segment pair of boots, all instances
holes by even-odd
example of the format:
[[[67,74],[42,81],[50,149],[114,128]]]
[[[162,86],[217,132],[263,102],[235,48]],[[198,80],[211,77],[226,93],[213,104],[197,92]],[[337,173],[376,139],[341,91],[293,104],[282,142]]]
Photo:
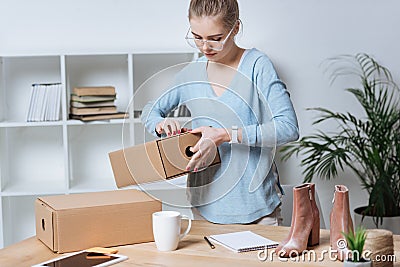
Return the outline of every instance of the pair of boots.
[[[291,229],[288,236],[275,250],[279,257],[292,257],[300,255],[309,246],[314,246],[319,244],[320,222],[319,211],[315,201],[315,184],[311,183],[307,183],[294,187],[293,192],[293,212],[292,216]],[[341,232],[346,232],[353,231],[353,223],[350,215],[348,189],[342,185],[336,185],[334,194],[333,207],[330,216],[330,242],[332,251],[337,250],[337,258],[342,261],[345,257],[347,247],[342,245],[344,238]]]

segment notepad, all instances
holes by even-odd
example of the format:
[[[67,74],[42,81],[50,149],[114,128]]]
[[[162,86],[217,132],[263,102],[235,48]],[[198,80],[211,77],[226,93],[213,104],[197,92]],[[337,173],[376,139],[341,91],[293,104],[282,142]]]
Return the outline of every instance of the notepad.
[[[249,251],[262,250],[266,248],[273,248],[278,246],[278,242],[269,239],[255,233],[251,231],[242,231],[240,232],[235,232],[224,234],[211,235],[209,236],[211,240],[235,252],[245,252]]]

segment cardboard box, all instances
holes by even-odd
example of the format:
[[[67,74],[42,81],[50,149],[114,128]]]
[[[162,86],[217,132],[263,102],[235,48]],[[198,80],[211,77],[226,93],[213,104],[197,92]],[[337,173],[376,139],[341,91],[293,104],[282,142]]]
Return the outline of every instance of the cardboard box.
[[[77,194],[39,197],[35,203],[36,227],[36,237],[55,252],[61,253],[81,250],[98,246],[103,247],[116,246],[128,244],[148,242],[153,241],[152,226],[152,213],[162,210],[160,202],[155,200],[143,192],[131,189],[132,190],[122,190]]]
[[[199,140],[201,136],[196,134],[185,133],[183,134],[174,136],[149,142],[139,145],[123,149],[109,153],[109,155],[115,180],[118,188],[138,184],[159,181],[165,179],[170,179],[188,173],[186,167],[191,158],[189,148],[194,146]],[[220,163],[220,157],[218,151],[210,166]]]

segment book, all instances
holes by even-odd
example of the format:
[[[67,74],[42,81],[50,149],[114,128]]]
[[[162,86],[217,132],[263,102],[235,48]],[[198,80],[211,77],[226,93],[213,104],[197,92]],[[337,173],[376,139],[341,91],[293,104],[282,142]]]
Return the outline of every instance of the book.
[[[45,102],[46,86],[42,85],[40,85],[36,88],[38,88],[38,93],[36,105],[36,108],[34,112],[34,121],[42,121],[41,116],[42,111],[42,107],[43,107]]]
[[[78,96],[112,96],[116,95],[115,87],[111,86],[97,86],[93,87],[77,87],[73,88],[73,94],[77,95]]]
[[[43,101],[40,109],[39,120],[40,121],[46,121],[46,113],[50,112],[49,111],[48,106],[52,105],[51,104],[50,95],[51,91],[50,90],[50,85],[46,86],[43,86]]]
[[[46,106],[44,115],[44,119],[45,121],[49,121],[52,120],[52,113],[53,107],[55,104],[53,102],[55,98],[54,93],[56,90],[56,89],[55,85],[51,85],[46,88]]]
[[[71,95],[71,100],[74,101],[88,103],[86,102],[91,102],[108,101],[112,101],[116,99],[116,95],[110,96],[80,96],[72,94]]]
[[[243,252],[259,250],[263,250],[267,248],[276,248],[279,244],[278,242],[271,240],[255,233],[251,231],[242,231],[240,232],[235,232],[224,234],[210,235],[209,237],[211,241],[215,241],[216,243],[221,245],[235,252]]]
[[[171,110],[167,115],[167,117],[190,117],[191,115],[190,111],[187,107],[186,105],[181,105]]]
[[[116,106],[112,106],[110,107],[97,107],[83,108],[79,108],[71,107],[70,109],[70,113],[76,115],[89,115],[108,114],[117,113],[117,111]]]
[[[83,108],[84,107],[99,107],[114,106],[114,101],[101,101],[91,102],[87,102],[71,101],[71,107]]]
[[[60,118],[61,101],[62,91],[62,85],[60,82],[57,87],[57,91],[55,95],[56,95],[56,104],[54,108],[53,119],[55,120],[59,120]]]
[[[37,90],[38,85],[36,84],[32,84],[31,91],[31,97],[28,112],[27,117],[27,121],[30,122],[34,121],[34,112],[36,108],[36,101],[38,93],[38,88]]]
[[[50,105],[47,105],[45,119],[47,121],[54,121],[59,120],[61,100],[61,94],[62,86],[59,82],[58,84],[52,84],[47,86],[48,102],[46,102]]]
[[[190,117],[191,115],[191,114],[189,110],[186,105],[181,105],[179,108],[178,118],[179,117]]]
[[[120,112],[112,114],[90,115],[78,115],[70,114],[70,119],[75,119],[83,121],[87,121],[104,120],[117,119],[121,119],[128,118],[128,113]]]
[[[140,118],[142,113],[142,110],[134,110],[134,118]]]

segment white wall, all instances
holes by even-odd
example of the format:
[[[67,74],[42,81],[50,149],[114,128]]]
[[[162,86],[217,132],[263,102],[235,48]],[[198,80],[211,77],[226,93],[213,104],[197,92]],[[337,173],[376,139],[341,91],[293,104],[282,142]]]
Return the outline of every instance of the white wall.
[[[350,84],[343,81],[332,86],[329,85],[329,77],[323,73],[324,69],[320,65],[324,59],[341,54],[353,54],[357,52],[366,52],[374,56],[380,62],[390,68],[396,80],[400,80],[399,42],[400,32],[396,29],[400,23],[400,17],[397,13],[400,8],[400,2],[395,0],[330,0],[240,0],[241,16],[244,27],[243,34],[239,41],[244,47],[256,47],[265,52],[272,58],[281,76],[288,86],[298,115],[301,134],[305,135],[312,131],[311,122],[315,114],[304,109],[308,107],[322,106],[341,111],[351,111],[359,114],[360,110],[353,99],[341,89]],[[111,0],[61,1],[41,0],[33,1],[11,0],[0,0],[0,54],[69,53],[145,50],[178,50],[187,48],[184,38],[188,25],[187,16],[187,9],[189,1],[185,0]],[[351,190],[351,208],[367,203],[365,192],[361,192],[358,182],[350,172],[346,172],[338,179],[331,181],[315,180],[323,208],[323,215],[327,221],[330,210],[334,184],[345,183]],[[294,159],[279,166],[283,182],[297,184],[302,182],[301,170],[298,166],[299,159]],[[324,129],[335,129],[332,125]]]

